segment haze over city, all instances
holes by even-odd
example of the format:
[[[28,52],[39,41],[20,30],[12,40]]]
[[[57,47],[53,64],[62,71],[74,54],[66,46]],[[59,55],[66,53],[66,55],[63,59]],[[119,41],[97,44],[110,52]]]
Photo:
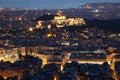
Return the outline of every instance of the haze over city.
[[[109,2],[120,3],[120,1],[118,0],[0,0],[0,7],[11,8],[30,8],[35,9],[33,8],[40,9],[55,9],[58,8],[56,9],[63,8],[75,8],[81,5],[88,3],[104,2]]]

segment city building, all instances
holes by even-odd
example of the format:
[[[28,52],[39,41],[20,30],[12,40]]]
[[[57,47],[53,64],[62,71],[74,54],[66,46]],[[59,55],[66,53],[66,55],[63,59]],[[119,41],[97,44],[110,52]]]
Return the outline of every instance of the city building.
[[[81,26],[85,25],[85,22],[83,18],[71,18],[73,17],[69,18],[70,17],[66,18],[68,17],[61,15],[45,15],[41,16],[38,20],[37,18],[38,22],[38,25],[37,23],[36,28],[41,28],[45,27],[50,28],[54,26],[59,27],[72,26]],[[52,26],[49,26],[50,25]]]

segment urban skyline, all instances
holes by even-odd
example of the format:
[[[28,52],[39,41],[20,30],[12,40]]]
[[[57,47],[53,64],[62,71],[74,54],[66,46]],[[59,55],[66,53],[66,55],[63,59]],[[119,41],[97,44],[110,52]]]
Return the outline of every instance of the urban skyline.
[[[120,80],[120,2],[117,0],[103,0],[45,0],[21,0],[23,1],[17,0],[0,0],[0,80]]]
[[[81,5],[83,5],[87,3],[93,3],[100,2],[98,3],[105,2],[120,3],[120,1],[118,0],[50,0],[52,1],[46,0],[35,0],[37,1],[31,0],[0,0],[0,7],[7,8],[30,8],[35,9],[33,8],[40,9],[57,9],[62,8],[60,9],[67,8],[73,8],[77,7]]]

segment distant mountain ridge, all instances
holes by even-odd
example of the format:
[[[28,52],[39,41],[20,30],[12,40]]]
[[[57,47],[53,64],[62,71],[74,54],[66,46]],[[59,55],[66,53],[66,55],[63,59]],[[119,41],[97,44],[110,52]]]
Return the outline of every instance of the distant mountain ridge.
[[[85,9],[97,8],[102,9],[107,8],[111,9],[109,8],[119,8],[120,10],[120,3],[111,3],[107,2],[109,3],[105,2],[100,2],[102,3],[87,3],[81,6],[78,7],[81,8],[87,8]]]
[[[78,6],[78,8],[86,8],[86,7],[91,7],[91,8],[96,7],[96,8],[99,7],[100,8],[100,6],[105,6],[106,8],[111,8],[109,6],[114,6],[114,7],[117,6],[117,8],[120,8],[120,2],[119,3],[111,3],[111,2],[98,2],[98,3],[88,3]],[[0,7],[0,9],[10,9],[10,10],[35,10],[30,8],[4,8],[4,7]],[[108,6],[108,7],[107,6]],[[74,7],[73,8],[74,8]],[[66,8],[67,9],[67,8]],[[43,10],[44,10],[44,9]]]
[[[20,17],[22,13],[23,16],[21,17],[25,19],[26,17],[26,20],[29,19],[27,20],[31,19],[31,20],[41,16],[41,15],[48,14],[52,15],[56,15],[59,10],[62,11],[62,15],[64,15],[68,17],[79,17],[89,19],[98,19],[102,20],[113,19],[120,19],[120,3],[89,3],[85,4],[77,8],[73,8],[59,9],[37,9],[39,10],[35,9],[29,9],[25,8],[27,9],[10,8],[0,8],[0,11],[3,12],[5,12],[0,14],[2,20],[5,17],[7,19],[11,19],[9,18],[13,17],[15,18],[11,20],[18,20],[18,19],[14,17]],[[42,16],[42,20],[44,18],[44,19],[48,18],[45,16],[43,17]],[[2,17],[3,15],[4,17]]]

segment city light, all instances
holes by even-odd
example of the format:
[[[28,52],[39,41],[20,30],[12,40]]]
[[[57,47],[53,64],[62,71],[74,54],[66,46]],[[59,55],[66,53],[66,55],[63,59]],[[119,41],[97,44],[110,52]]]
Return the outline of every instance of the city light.
[[[119,19],[120,19],[119,15],[120,3],[110,3],[87,3],[78,7],[62,9],[63,8],[55,9],[40,9],[36,7],[32,9],[26,8],[27,9],[9,8],[0,8],[0,65],[0,80],[57,80],[120,80],[120,26]]]
[[[33,30],[33,28],[30,27],[29,30],[31,33]]]

